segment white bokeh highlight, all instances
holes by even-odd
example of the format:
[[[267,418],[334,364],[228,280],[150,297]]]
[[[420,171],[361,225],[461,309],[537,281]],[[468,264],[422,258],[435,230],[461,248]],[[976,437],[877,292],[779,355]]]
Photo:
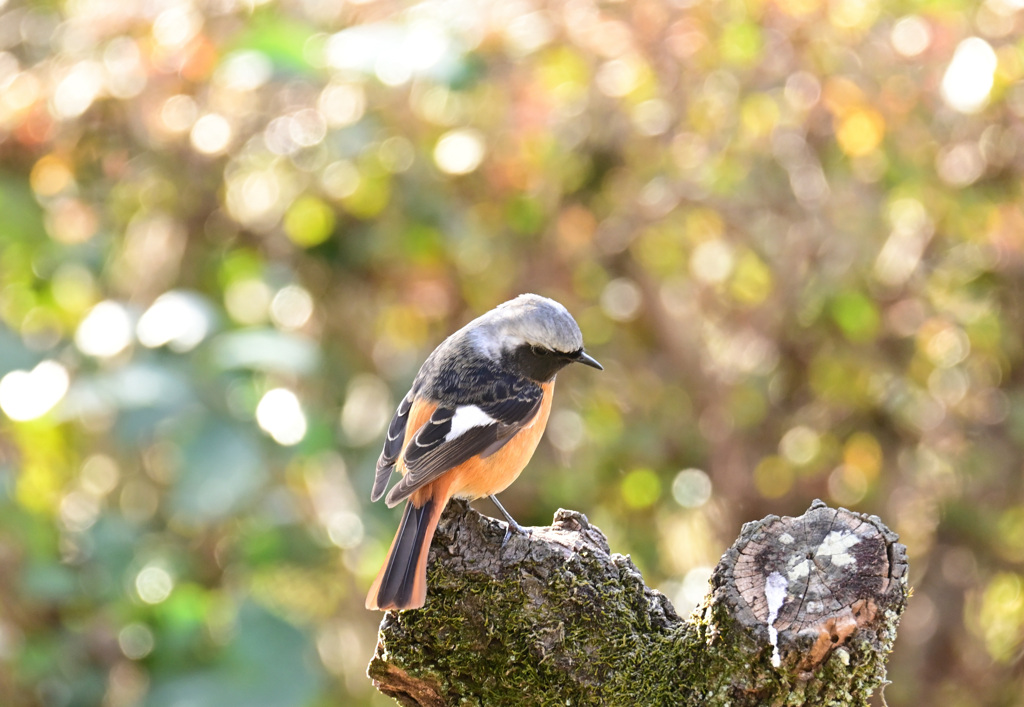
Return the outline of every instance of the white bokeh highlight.
[[[981,38],[971,37],[960,42],[943,77],[941,85],[941,94],[947,105],[961,113],[977,113],[986,106],[994,83],[994,76],[997,65],[997,56],[991,45]]]
[[[173,350],[180,353],[192,350],[210,334],[211,324],[209,315],[197,296],[179,291],[171,291],[159,296],[140,318],[136,328],[136,334],[140,343],[148,348],[155,348],[167,345]]]
[[[66,396],[70,383],[70,377],[66,368],[56,361],[44,360],[30,371],[22,370],[12,370],[0,379],[0,408],[8,418],[17,421],[27,421],[39,418],[54,408]]]
[[[132,340],[132,323],[130,315],[124,305],[115,301],[107,300],[95,305],[78,326],[75,335],[75,343],[81,352],[87,355],[99,358],[109,358],[117,355],[129,346]]]
[[[290,390],[283,388],[277,388],[269,391],[262,397],[256,408],[256,421],[260,428],[283,446],[293,446],[304,440],[308,427],[307,420],[297,396]]]
[[[448,174],[461,175],[470,173],[477,169],[483,160],[486,150],[482,134],[472,129],[459,129],[448,132],[439,139],[434,151],[434,160],[440,170]]]
[[[135,585],[136,593],[142,601],[148,604],[159,604],[166,600],[172,592],[174,587],[174,581],[169,572],[161,566],[150,564],[141,570],[135,578]]]

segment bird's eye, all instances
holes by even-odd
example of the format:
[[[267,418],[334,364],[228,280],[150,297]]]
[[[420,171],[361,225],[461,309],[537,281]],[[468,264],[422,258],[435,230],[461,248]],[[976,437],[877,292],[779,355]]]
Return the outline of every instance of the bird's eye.
[[[538,346],[531,346],[531,351],[534,355],[539,356],[546,356],[549,352],[548,350],[542,347]]]

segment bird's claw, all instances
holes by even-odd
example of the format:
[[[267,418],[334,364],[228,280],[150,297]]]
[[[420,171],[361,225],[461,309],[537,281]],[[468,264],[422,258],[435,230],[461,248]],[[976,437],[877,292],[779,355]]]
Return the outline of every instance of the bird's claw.
[[[526,528],[513,521],[508,523],[507,524],[507,528],[501,543],[501,548],[505,547],[510,539],[514,531],[527,536],[528,537],[532,535],[532,528]]]

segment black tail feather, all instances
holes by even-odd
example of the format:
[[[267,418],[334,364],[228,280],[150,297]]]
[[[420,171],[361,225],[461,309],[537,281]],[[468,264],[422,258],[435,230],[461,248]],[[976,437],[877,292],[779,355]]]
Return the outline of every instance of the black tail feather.
[[[394,606],[401,608],[408,605],[413,594],[419,560],[422,553],[427,551],[425,540],[434,506],[435,500],[430,498],[423,506],[417,507],[411,502],[407,502],[396,538],[393,550],[390,555],[377,595],[377,603],[379,607]]]

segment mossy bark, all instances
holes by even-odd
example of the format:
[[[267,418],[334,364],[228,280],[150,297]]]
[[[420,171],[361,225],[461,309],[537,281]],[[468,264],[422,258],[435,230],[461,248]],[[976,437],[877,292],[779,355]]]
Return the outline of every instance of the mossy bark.
[[[369,675],[381,691],[406,705],[866,705],[871,694],[885,683],[885,664],[907,596],[905,550],[879,519],[830,509],[818,501],[799,519],[770,517],[747,526],[716,570],[709,595],[687,620],[680,617],[665,596],[647,587],[630,558],[610,552],[606,538],[579,513],[559,510],[551,527],[534,529],[530,536],[516,535],[502,548],[504,525],[476,513],[463,502],[453,502],[443,517],[432,545],[427,606],[418,610],[385,613]],[[821,590],[805,578],[866,588],[857,615],[849,609],[846,595],[822,608],[806,598]],[[757,579],[757,572],[791,578],[786,588],[774,592]],[[841,535],[836,529],[844,522],[861,535]],[[766,617],[765,596],[776,611]]]

